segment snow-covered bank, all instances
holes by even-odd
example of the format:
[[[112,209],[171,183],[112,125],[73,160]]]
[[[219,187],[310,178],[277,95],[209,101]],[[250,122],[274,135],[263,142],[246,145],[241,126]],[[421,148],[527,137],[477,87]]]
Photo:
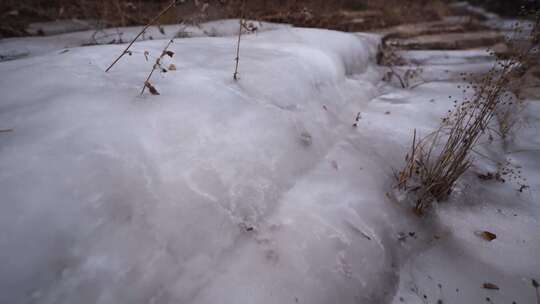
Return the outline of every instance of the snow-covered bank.
[[[358,36],[322,30],[289,29],[246,36],[242,43],[239,83],[231,80],[235,47],[234,38],[199,38],[178,40],[173,46],[175,70],[154,78],[161,96],[136,96],[152,64],[144,59],[143,51],[159,54],[165,41],[138,42],[132,56],[127,56],[108,75],[102,71],[123,48],[119,46],[86,47],[0,64],[2,97],[0,107],[1,126],[15,130],[0,137],[0,189],[3,209],[0,218],[2,270],[0,274],[1,302],[77,303],[202,303],[293,302],[325,303],[336,299],[343,303],[390,298],[396,286],[392,248],[385,245],[390,234],[385,219],[383,186],[391,167],[377,165],[380,157],[356,158],[360,152],[370,156],[376,149],[347,139],[354,116],[377,92],[378,72],[373,69],[377,38],[363,35]]]

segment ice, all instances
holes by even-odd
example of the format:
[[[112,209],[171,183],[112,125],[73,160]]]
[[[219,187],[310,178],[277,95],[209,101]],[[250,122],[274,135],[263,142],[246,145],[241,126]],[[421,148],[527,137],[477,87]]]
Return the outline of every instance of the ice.
[[[289,29],[246,36],[242,43],[239,83],[232,80],[235,47],[234,38],[206,38],[178,39],[171,49],[177,54],[171,61],[178,69],[152,79],[161,96],[136,96],[152,64],[144,60],[143,51],[158,55],[166,41],[152,41],[135,44],[133,56],[126,56],[108,75],[103,71],[123,46],[93,46],[3,63],[0,68],[3,95],[0,114],[2,126],[13,128],[12,134],[2,134],[0,165],[0,183],[5,207],[1,221],[1,258],[5,261],[0,281],[6,289],[0,302],[79,303],[161,302],[208,303],[219,297],[225,304],[253,297],[269,303],[276,299],[312,299],[321,303],[344,292],[344,302],[353,302],[360,292],[356,283],[362,282],[367,290],[374,286],[359,276],[344,286],[336,281],[322,289],[332,277],[346,280],[367,261],[351,259],[357,253],[377,254],[383,250],[374,240],[369,248],[363,235],[350,236],[350,226],[363,227],[362,221],[353,216],[345,226],[339,216],[351,207],[313,206],[313,214],[304,220],[304,209],[313,203],[313,197],[301,198],[303,177],[320,164],[338,141],[351,131],[349,106],[366,104],[375,93],[374,38],[321,30]],[[365,266],[372,272],[390,267],[383,261]],[[324,223],[323,217],[333,214],[335,223]],[[351,240],[339,244],[336,233]],[[345,204],[357,205],[352,197]],[[314,278],[302,280],[307,272]],[[303,241],[308,248],[297,248]],[[318,248],[314,257],[308,253]]]

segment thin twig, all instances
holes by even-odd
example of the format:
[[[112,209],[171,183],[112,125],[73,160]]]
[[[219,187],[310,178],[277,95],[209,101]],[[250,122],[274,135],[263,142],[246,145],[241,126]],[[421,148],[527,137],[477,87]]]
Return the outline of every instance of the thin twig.
[[[113,62],[106,70],[105,72],[107,72],[126,54],[127,54],[129,49],[142,34],[151,26],[173,7],[174,7],[179,0],[173,0],[169,6],[168,6],[162,10],[159,14],[146,25],[144,27],[128,45],[124,50]]]
[[[161,60],[162,60],[164,56],[168,54],[167,51],[169,47],[174,41],[172,38],[167,44],[163,50],[161,54],[156,60],[151,71],[145,81],[142,89],[140,95],[144,95],[143,94],[145,90],[149,85],[149,81],[153,74],[157,68],[161,67]]]
[[[235,70],[233,76],[234,80],[238,80],[238,74],[239,60],[240,46],[242,30],[244,26],[244,13],[246,0],[243,0],[242,4],[241,13],[239,24],[239,28],[237,44],[236,55],[235,62],[236,60],[235,66]]]
[[[14,130],[10,128],[11,129],[0,129],[0,133],[4,133],[13,132]]]

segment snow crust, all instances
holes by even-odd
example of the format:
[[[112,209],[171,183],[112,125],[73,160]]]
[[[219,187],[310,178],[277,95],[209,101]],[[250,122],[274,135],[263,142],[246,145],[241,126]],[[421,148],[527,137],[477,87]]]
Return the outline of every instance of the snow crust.
[[[1,125],[15,130],[2,136],[0,144],[0,187],[2,194],[0,257],[3,261],[0,283],[4,288],[0,302],[81,303],[181,302],[187,303],[248,303],[296,302],[325,303],[332,299],[342,299],[342,303],[352,303],[364,298],[378,298],[387,287],[383,282],[391,275],[390,254],[360,214],[377,200],[360,200],[355,178],[364,160],[352,156],[358,148],[342,139],[351,131],[353,110],[373,98],[379,76],[373,65],[376,38],[320,30],[288,29],[246,36],[242,43],[239,83],[232,80],[235,38],[197,38],[177,40],[171,49],[177,54],[171,61],[178,69],[157,77],[153,81],[161,96],[136,96],[152,64],[144,60],[143,51],[158,55],[166,41],[142,42],[108,74],[103,71],[123,46],[84,47],[0,64],[0,86],[4,93],[0,107]],[[358,273],[372,273],[370,279]],[[381,171],[378,180],[386,179]]]

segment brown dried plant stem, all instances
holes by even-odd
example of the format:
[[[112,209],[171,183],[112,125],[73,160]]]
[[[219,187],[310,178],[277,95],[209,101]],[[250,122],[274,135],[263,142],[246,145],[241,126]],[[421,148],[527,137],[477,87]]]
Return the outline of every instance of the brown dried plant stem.
[[[233,76],[234,80],[238,80],[238,69],[239,65],[240,47],[241,40],[242,30],[245,25],[244,24],[244,20],[245,8],[246,0],[242,0],[241,16],[239,22],[239,27],[236,52],[235,62],[236,60],[235,66],[235,70]]]
[[[128,45],[123,51],[113,62],[106,70],[105,72],[108,72],[124,55],[128,53],[128,51],[130,48],[143,33],[145,33],[148,28],[154,24],[166,13],[177,4],[180,0],[174,0],[165,8],[153,19],[146,25],[143,28],[136,36]]]
[[[172,38],[166,45],[161,54],[156,60],[153,66],[151,71],[147,77],[141,90],[140,95],[143,95],[147,87],[152,88],[153,88],[149,82],[153,74],[157,69],[161,67],[161,62],[165,55],[167,55],[167,51],[170,46],[173,42],[174,42]]]

